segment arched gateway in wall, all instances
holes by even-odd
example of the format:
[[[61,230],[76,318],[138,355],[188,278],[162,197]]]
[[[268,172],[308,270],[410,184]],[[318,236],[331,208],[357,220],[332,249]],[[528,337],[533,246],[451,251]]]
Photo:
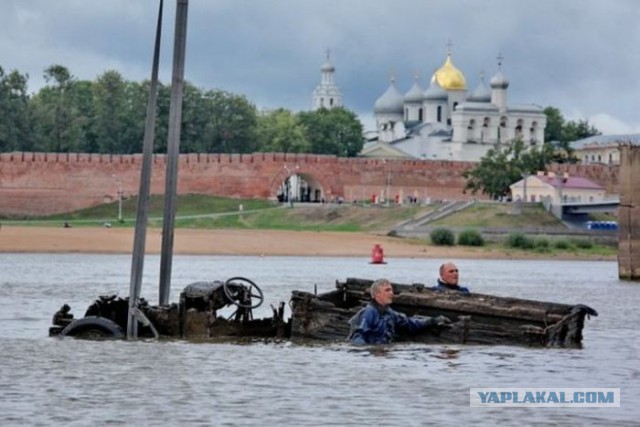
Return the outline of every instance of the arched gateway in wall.
[[[462,162],[404,159],[346,158],[318,155],[271,153],[255,153],[250,155],[198,154],[183,154],[179,157],[177,194],[203,194],[242,198],[260,198],[277,200],[279,194],[290,194],[296,200],[325,201],[343,200],[349,202],[375,197],[379,201],[385,198],[402,201],[409,197],[418,201],[443,199],[458,200],[478,197],[463,191],[465,183],[462,173],[475,163]],[[108,200],[117,200],[120,193],[125,199],[138,193],[142,155],[108,155],[73,153],[14,153],[0,153],[0,215],[19,216],[41,215],[68,212],[104,203]],[[586,177],[604,186],[611,192],[615,192],[618,180],[618,167],[598,165],[563,165],[562,172]],[[162,194],[165,190],[166,155],[154,155],[151,180],[151,194]]]
[[[275,198],[280,202],[320,203],[327,200],[323,186],[320,179],[310,173],[306,173],[298,169],[291,173],[287,172],[279,184],[275,189]]]

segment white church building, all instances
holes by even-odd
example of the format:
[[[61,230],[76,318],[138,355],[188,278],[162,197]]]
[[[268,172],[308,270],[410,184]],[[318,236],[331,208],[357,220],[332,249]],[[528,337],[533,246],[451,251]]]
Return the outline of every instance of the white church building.
[[[531,146],[540,146],[544,141],[544,131],[546,124],[546,116],[540,106],[529,104],[508,104],[509,81],[501,71],[502,57],[498,58],[498,71],[491,79],[488,88],[482,75],[475,89],[469,93],[465,77],[454,65],[449,51],[445,62],[433,75],[429,86],[425,91],[420,85],[417,78],[412,87],[404,94],[397,88],[393,77],[387,90],[376,101],[374,107],[376,131],[367,135],[367,141],[360,155],[366,157],[393,157],[438,160],[479,161],[489,149],[499,144],[507,144],[516,139],[521,139]],[[326,81],[332,84],[332,79],[327,74]],[[327,66],[327,73],[334,68]],[[325,79],[323,65],[323,84]]]
[[[332,109],[330,108],[342,107],[342,94],[334,79],[335,68],[330,60],[330,54],[327,50],[325,61],[321,67],[321,82],[314,90],[313,95],[312,106],[313,110],[317,110],[321,108]]]

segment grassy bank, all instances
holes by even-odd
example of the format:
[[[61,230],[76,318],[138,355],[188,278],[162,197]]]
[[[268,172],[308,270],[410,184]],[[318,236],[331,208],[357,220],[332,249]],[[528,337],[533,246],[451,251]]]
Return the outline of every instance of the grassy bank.
[[[336,204],[297,204],[293,207],[278,204],[267,200],[245,199],[234,199],[197,195],[178,196],[175,228],[209,229],[220,229],[316,231],[360,232],[386,234],[399,224],[420,217],[441,207],[438,203],[426,206],[411,205],[395,206]],[[487,249],[505,248],[512,253],[535,253],[550,257],[566,254],[590,257],[614,257],[618,248],[599,244],[588,237],[574,237],[558,235],[515,238],[518,230],[550,228],[562,229],[563,224],[540,205],[528,205],[516,212],[511,204],[478,203],[468,208],[428,224],[433,227],[450,229],[454,235],[453,244],[459,244],[458,239],[461,230],[481,230],[485,228],[506,228],[514,231],[497,240],[485,240],[482,245]],[[131,198],[123,201],[122,208],[123,222],[118,221],[118,202],[98,206],[66,214],[18,220],[2,221],[9,224],[36,226],[60,226],[67,221],[71,227],[91,226],[134,227],[138,199]],[[151,196],[149,211],[149,226],[157,228],[162,227],[164,200],[162,196]],[[420,245],[433,244],[428,237],[408,240]]]
[[[391,207],[366,205],[328,204],[296,204],[294,208],[267,200],[251,199],[235,199],[198,195],[185,195],[178,197],[176,205],[176,227],[183,228],[218,229],[261,229],[315,231],[386,232],[399,223],[420,215],[433,209],[436,205],[429,207],[414,206]],[[122,222],[118,221],[118,202],[106,204],[65,214],[19,219],[3,219],[4,222],[20,225],[57,225],[67,222],[72,226],[92,226],[108,224],[114,227],[134,227],[136,218],[137,198],[130,198],[122,202]],[[161,227],[163,216],[164,198],[160,196],[151,196],[149,207],[149,226],[154,227]]]
[[[472,206],[440,220],[435,221],[429,224],[435,226],[458,227],[473,227],[477,228],[488,227],[495,228],[500,227],[511,228],[515,229],[529,227],[529,228],[564,227],[561,221],[553,215],[546,211],[541,204],[528,204],[517,209],[516,205],[505,203],[477,203]]]

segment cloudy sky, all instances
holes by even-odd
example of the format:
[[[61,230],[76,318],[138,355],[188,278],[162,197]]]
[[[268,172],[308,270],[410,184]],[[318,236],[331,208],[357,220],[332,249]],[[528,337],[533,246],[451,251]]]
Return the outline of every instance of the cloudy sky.
[[[510,80],[509,102],[558,107],[568,120],[586,119],[606,134],[640,133],[640,0],[211,0],[190,0],[185,79],[204,89],[218,88],[241,94],[261,108],[283,107],[295,111],[311,109],[311,93],[320,80],[320,67],[329,48],[336,71],[335,79],[343,93],[345,106],[359,115],[367,129],[373,126],[373,103],[387,89],[391,72],[395,75],[400,92],[408,91],[417,72],[425,90],[433,72],[444,63],[449,41],[454,64],[465,74],[469,90],[474,90],[483,71],[487,81],[498,71],[496,57],[503,55],[502,73]],[[15,70],[29,74],[29,89],[34,92],[44,85],[43,70],[54,63],[66,66],[76,78],[92,80],[110,68],[119,71],[127,80],[149,79],[158,0],[0,0],[0,64],[6,71]],[[165,0],[161,81],[170,82],[176,0]]]

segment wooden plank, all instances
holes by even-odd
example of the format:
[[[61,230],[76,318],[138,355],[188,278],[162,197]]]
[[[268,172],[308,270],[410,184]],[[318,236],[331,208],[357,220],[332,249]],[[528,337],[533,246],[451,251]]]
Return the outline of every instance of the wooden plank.
[[[419,295],[430,295],[439,301],[467,302],[471,304],[477,304],[481,306],[501,307],[506,308],[516,306],[522,307],[534,311],[543,311],[552,314],[566,315],[574,307],[573,305],[542,301],[524,299],[509,297],[501,297],[477,293],[466,294],[457,292],[448,292],[436,291],[420,283],[415,283],[410,285],[393,283],[394,293],[399,294],[408,293]],[[369,299],[369,288],[373,281],[369,280],[349,278],[344,282],[338,282],[337,288],[347,292],[354,297],[360,297],[365,299]]]
[[[443,298],[440,295],[416,294],[403,293],[394,297],[394,306],[417,306],[423,308],[439,309],[454,313],[461,313],[471,315],[481,314],[481,315],[498,317],[502,318],[506,321],[511,320],[518,320],[531,321],[539,323],[554,323],[561,319],[563,316],[559,314],[553,314],[539,307],[533,307],[526,305],[519,305],[508,306],[495,304],[493,300],[485,300],[458,298],[451,299]]]

